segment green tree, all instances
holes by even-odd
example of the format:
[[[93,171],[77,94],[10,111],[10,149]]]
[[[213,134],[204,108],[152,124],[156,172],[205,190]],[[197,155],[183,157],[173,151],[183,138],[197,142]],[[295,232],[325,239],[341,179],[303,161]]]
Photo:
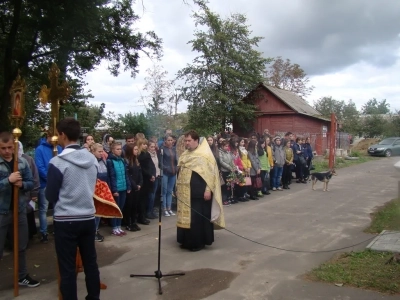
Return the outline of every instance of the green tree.
[[[297,64],[292,64],[289,59],[283,60],[280,56],[274,59],[273,58],[273,62],[265,71],[265,78],[266,84],[286,90],[291,91],[302,97],[309,95],[313,90],[315,86],[309,86],[309,79],[307,75],[303,69]]]
[[[150,69],[146,70],[148,76],[145,77],[145,83],[144,90],[148,93],[142,97],[143,101],[147,108],[146,116],[149,122],[151,135],[162,136],[165,129],[170,128],[167,116],[172,114],[172,100],[174,97],[172,80],[167,80],[168,72],[159,65],[155,65]]]
[[[36,84],[32,86],[37,93],[41,84],[47,83],[47,72],[52,62],[56,61],[65,80],[67,75],[74,75],[80,82],[86,72],[93,70],[103,60],[109,61],[109,71],[116,76],[121,69],[130,70],[133,77],[138,71],[138,61],[141,54],[161,56],[161,40],[152,32],[142,33],[135,31],[134,26],[139,18],[132,10],[132,0],[87,0],[51,1],[39,0],[35,1],[9,0],[0,2],[0,22],[1,26],[0,45],[0,61],[2,62],[0,70],[0,130],[7,130],[9,125],[7,116],[10,104],[9,89],[19,69],[24,78],[31,80]]]
[[[366,115],[373,114],[388,114],[390,111],[390,104],[386,102],[386,99],[384,99],[378,102],[379,101],[375,98],[369,100],[363,105],[361,110],[362,114],[368,114]]]
[[[82,127],[87,127],[91,131],[93,131],[103,117],[105,106],[104,102],[99,106],[83,103],[78,106],[68,103],[63,106],[63,117],[74,117],[76,116]]]
[[[149,121],[143,113],[138,114],[134,114],[130,112],[124,115],[119,115],[119,120],[122,124],[122,129],[125,134],[135,134],[140,132],[146,134],[144,135],[149,136],[151,134]]]
[[[342,111],[342,117],[341,121],[342,125],[342,131],[350,133],[355,135],[359,133],[361,128],[361,123],[360,114],[356,107],[355,103],[351,100],[348,101],[348,102],[344,104]]]
[[[335,100],[331,96],[327,97],[323,97],[318,100],[314,102],[314,108],[322,114],[325,118],[330,118],[331,113],[335,113],[337,119],[341,125],[341,131],[350,133],[355,134],[359,133],[362,126],[362,123],[359,116],[360,114],[357,109],[355,103],[350,99],[347,103],[343,100]]]
[[[365,117],[363,121],[362,131],[364,135],[364,136],[372,138],[373,137],[378,137],[384,134],[385,131],[388,124],[387,120],[385,120],[382,116],[375,114],[373,114],[373,115]]]
[[[234,120],[244,123],[254,117],[255,105],[241,100],[263,79],[262,74],[266,64],[269,60],[262,57],[261,53],[255,49],[262,37],[252,37],[245,14],[233,14],[225,19],[210,10],[204,2],[198,2],[200,10],[193,15],[194,20],[197,28],[194,34],[195,38],[188,43],[192,45],[192,50],[200,54],[191,63],[178,72],[177,78],[185,80],[185,85],[182,90],[184,99],[188,101],[189,127],[208,132],[219,131]]]
[[[318,100],[314,102],[314,108],[321,113],[324,117],[329,118],[331,117],[331,113],[335,113],[336,117],[340,120],[342,119],[343,115],[343,111],[345,104],[346,103],[342,100],[343,101],[335,100],[331,96],[327,97],[323,97]]]

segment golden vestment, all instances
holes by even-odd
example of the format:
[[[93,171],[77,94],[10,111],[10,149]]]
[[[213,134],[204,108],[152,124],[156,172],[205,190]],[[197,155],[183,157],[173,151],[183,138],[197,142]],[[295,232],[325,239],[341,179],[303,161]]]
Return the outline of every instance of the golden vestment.
[[[192,174],[193,171],[199,174],[206,183],[208,189],[212,191],[211,221],[216,229],[225,227],[225,223],[223,211],[221,189],[219,173],[217,164],[213,154],[205,138],[199,138],[199,145],[196,149],[191,151],[187,150],[180,155],[178,165],[180,169],[177,179],[177,226],[181,228],[190,229],[191,217],[192,212],[190,207],[191,197],[190,183]]]

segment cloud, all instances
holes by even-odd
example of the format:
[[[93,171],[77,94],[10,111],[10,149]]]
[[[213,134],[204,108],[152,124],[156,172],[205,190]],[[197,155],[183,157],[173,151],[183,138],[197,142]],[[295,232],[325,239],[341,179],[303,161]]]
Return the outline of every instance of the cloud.
[[[358,109],[370,99],[375,98],[379,101],[385,99],[390,105],[391,111],[400,110],[400,86],[398,82],[400,66],[400,55],[395,64],[389,67],[383,69],[374,65],[369,64],[366,62],[361,62],[350,66],[340,71],[330,74],[315,76],[311,77],[310,83],[316,87],[312,94],[307,98],[308,102],[312,104],[319,99],[326,96],[331,96],[337,100],[343,100],[347,101],[351,99],[356,105]]]
[[[299,64],[311,78],[311,84],[315,86],[314,92],[306,99],[310,102],[324,96],[330,96],[342,100],[353,99],[359,107],[371,98],[387,99],[393,109],[400,109],[400,92],[397,81],[400,76],[400,30],[399,26],[400,2],[389,0],[374,1],[356,0],[349,1],[345,0],[326,1],[312,0],[228,0],[224,1],[210,1],[210,9],[225,18],[233,13],[245,13],[254,36],[264,37],[258,48],[267,57],[281,56]],[[141,32],[152,30],[163,39],[164,56],[160,63],[169,73],[169,79],[173,79],[178,71],[192,61],[197,55],[188,43],[193,37],[195,27],[191,14],[197,8],[189,0],[186,5],[183,0],[153,0],[134,3],[134,10],[141,18],[135,26]],[[139,73],[135,78],[131,78],[128,72],[123,72],[116,78],[108,73],[105,62],[95,71],[89,74],[86,79],[95,97],[93,103],[106,103],[106,111],[113,111],[117,113],[138,112],[145,111],[141,101],[146,72],[155,62],[142,55],[139,61]],[[186,111],[187,102],[179,104],[179,111]]]

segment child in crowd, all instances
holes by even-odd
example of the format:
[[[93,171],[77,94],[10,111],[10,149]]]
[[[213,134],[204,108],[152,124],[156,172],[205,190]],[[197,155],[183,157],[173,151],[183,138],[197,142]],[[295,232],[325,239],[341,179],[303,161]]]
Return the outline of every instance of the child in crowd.
[[[237,169],[237,173],[238,172],[242,174],[245,175],[245,171],[244,168],[239,149],[238,148],[239,144],[239,140],[237,136],[230,138],[229,144],[230,148],[230,152],[232,156],[234,164]],[[241,186],[240,184],[235,184],[234,188],[235,200],[236,201],[244,202],[248,200],[244,197],[244,196],[246,188],[245,186]]]
[[[143,178],[143,186],[141,187],[140,198],[138,209],[138,223],[145,225],[150,225],[150,220],[146,218],[146,203],[150,193],[152,192],[155,179],[156,181],[156,170],[155,165],[153,161],[149,152],[147,151],[148,147],[148,143],[147,139],[139,137],[137,141],[138,151],[139,149],[139,154],[138,159],[141,167]]]
[[[106,182],[109,187],[110,187],[110,180],[109,176],[110,172],[108,168],[106,160],[102,157],[104,157],[104,152],[103,147],[100,143],[95,143],[91,145],[91,152],[96,158],[99,164],[97,178],[102,181]],[[100,242],[104,241],[104,237],[99,233],[99,226],[101,218],[99,217],[95,217],[96,231],[95,237],[95,241]]]
[[[154,211],[154,207],[155,199],[159,185],[160,185],[160,173],[161,175],[160,168],[161,162],[159,153],[156,149],[157,145],[156,141],[152,140],[153,141],[149,141],[148,151],[150,155],[154,165],[156,173],[154,182],[150,191],[148,194],[146,210],[146,218],[149,219],[156,219],[159,217]]]
[[[163,209],[165,217],[170,217],[175,215],[171,208],[173,190],[176,182],[177,164],[178,163],[177,158],[176,151],[173,145],[174,142],[172,136],[166,135],[164,139],[164,143],[161,148],[163,161],[162,164],[163,169],[162,186]]]
[[[127,172],[125,160],[121,157],[122,151],[122,144],[118,142],[111,143],[111,151],[108,156],[107,163],[107,167],[110,172],[110,181],[111,191],[113,194],[115,200],[121,211],[123,211],[126,199],[127,194],[131,193],[131,187]],[[119,236],[123,236],[127,234],[121,228],[121,219],[113,218],[111,222],[113,228],[112,231],[112,235]]]
[[[266,151],[265,150],[265,139],[261,138],[258,143],[257,148],[257,152],[259,157],[261,169],[261,171],[260,175],[263,183],[261,191],[259,192],[259,196],[265,195],[269,195],[270,193],[268,190],[269,183],[270,181],[269,177],[270,167]]]
[[[227,178],[231,172],[235,171],[235,166],[234,166],[232,157],[229,151],[229,146],[228,141],[225,140],[221,142],[221,147],[219,150],[220,165],[221,167],[220,169],[222,177],[225,183],[226,184],[221,186],[222,192],[222,197],[223,205],[228,206],[232,203],[229,199],[231,191],[230,183],[228,181],[227,183]],[[233,202],[237,204],[237,201]]]
[[[127,144],[125,151],[125,158],[131,187],[131,193],[127,194],[127,199],[124,210],[124,219],[126,226],[126,230],[131,231],[138,231],[142,229],[137,225],[137,217],[139,198],[139,193],[143,184],[143,180],[142,173],[138,159],[139,150],[137,145],[133,144]]]
[[[274,167],[273,184],[272,190],[275,191],[282,191],[281,184],[281,180],[283,171],[283,167],[285,164],[285,152],[281,144],[281,140],[280,136],[278,136],[274,138],[274,142],[273,153],[275,161]]]
[[[247,152],[248,150],[248,156],[251,163],[250,174],[252,184],[250,187],[250,199],[253,200],[259,200],[258,195],[258,190],[255,186],[256,184],[256,180],[257,176],[260,176],[261,172],[261,168],[259,158],[257,152],[256,154],[257,141],[255,140],[251,140],[248,145]]]
[[[291,147],[291,141],[289,140],[285,140],[286,144],[284,148],[285,156],[285,164],[283,168],[283,172],[282,179],[283,189],[290,189],[289,185],[291,184],[292,172],[292,170],[294,166],[293,160],[294,156],[293,154],[293,150]]]

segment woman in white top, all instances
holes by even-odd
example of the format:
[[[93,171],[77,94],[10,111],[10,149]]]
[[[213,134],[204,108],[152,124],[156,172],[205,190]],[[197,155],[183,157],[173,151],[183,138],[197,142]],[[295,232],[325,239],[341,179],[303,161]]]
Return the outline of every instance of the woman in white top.
[[[155,198],[158,188],[160,184],[160,157],[156,150],[156,143],[152,141],[149,142],[148,151],[155,166],[156,170],[156,177],[154,182],[153,183],[153,187],[148,197],[146,212],[146,218],[149,219],[154,219],[158,218],[158,216],[154,211],[154,206]]]

